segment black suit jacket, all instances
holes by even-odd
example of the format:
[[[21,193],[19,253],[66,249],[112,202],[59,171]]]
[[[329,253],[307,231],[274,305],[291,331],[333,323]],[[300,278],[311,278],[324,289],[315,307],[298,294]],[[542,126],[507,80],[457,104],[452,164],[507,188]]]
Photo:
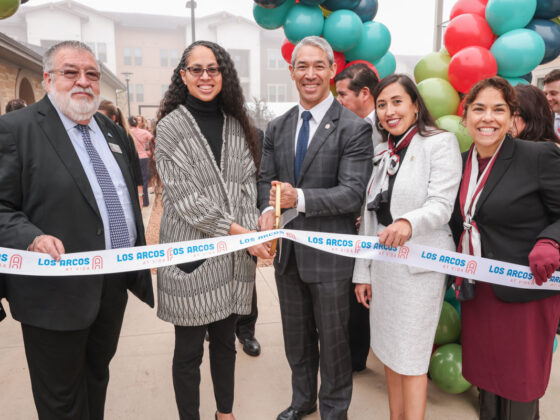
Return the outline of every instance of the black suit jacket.
[[[504,142],[477,204],[474,219],[477,223],[480,231],[483,257],[528,266],[528,256],[537,240],[543,238],[550,238],[560,243],[560,148],[553,143],[535,142],[513,139],[508,135]],[[493,285],[493,290],[499,299],[510,302],[524,302],[546,298],[559,292],[539,290],[532,290]],[[457,244],[463,229],[458,197],[450,224]],[[468,151],[463,156],[463,167],[466,162]]]
[[[36,236],[43,234],[55,236],[61,240],[67,253],[105,249],[105,242],[102,220],[90,185],[77,154],[55,109],[46,95],[41,101],[26,108],[0,117],[0,246],[17,249],[26,249]],[[7,276],[6,293],[13,317],[22,323],[53,330],[74,330],[86,328],[93,322],[98,312],[103,282],[103,275],[43,278],[31,276]],[[131,166],[131,158],[127,154],[126,141],[112,122],[100,114],[96,114],[95,118],[107,141],[119,145],[123,153],[112,152],[121,170],[129,191],[133,207],[138,235],[136,245],[145,245],[144,228]],[[154,301],[150,272],[144,270],[125,275],[129,289],[141,299],[153,307]]]
[[[356,234],[355,223],[365,196],[366,185],[371,173],[373,149],[371,138],[372,126],[342,106],[335,100],[320,123],[306,153],[298,180],[294,180],[295,140],[299,111],[297,106],[268,124],[264,142],[258,185],[259,207],[262,212],[269,204],[270,184],[272,180],[278,180],[303,189],[306,212],[299,215],[287,228],[301,230],[350,234]],[[293,248],[300,277],[305,282],[324,282],[351,278],[355,261],[351,258],[326,253],[282,239],[279,252],[280,260],[276,257],[275,266],[280,274],[284,274]]]

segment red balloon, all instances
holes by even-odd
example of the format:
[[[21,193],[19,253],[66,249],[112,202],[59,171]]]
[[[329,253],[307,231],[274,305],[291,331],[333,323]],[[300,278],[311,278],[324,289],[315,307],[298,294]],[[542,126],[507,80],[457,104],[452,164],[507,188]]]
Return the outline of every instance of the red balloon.
[[[370,62],[365,60],[355,60],[346,64],[345,68],[347,68],[355,64],[357,64],[362,63],[367,65],[370,69],[374,71],[378,79],[379,79],[379,74],[377,70],[374,65]]]
[[[479,46],[490,49],[495,39],[493,32],[486,19],[478,15],[472,14],[463,14],[453,19],[449,24],[444,35],[444,43],[448,53],[452,56],[465,47],[474,46]]]
[[[467,93],[474,84],[481,80],[491,77],[496,76],[497,72],[497,63],[495,58],[491,52],[487,49],[479,46],[472,46],[463,49],[453,56],[449,65],[448,74],[450,82],[456,90],[462,93]]]
[[[337,68],[335,76],[337,75],[345,69],[346,64],[346,60],[344,55],[342,52],[334,51],[334,60],[337,66]],[[334,84],[334,78],[330,79],[330,84]]]
[[[485,18],[485,11],[488,0],[460,0],[455,3],[452,9],[450,15],[450,20],[452,20],[456,17],[463,14],[475,14]]]
[[[284,59],[288,64],[291,64],[291,60],[293,51],[295,47],[295,45],[290,42],[286,39],[284,39],[284,40],[281,47],[281,52]]]

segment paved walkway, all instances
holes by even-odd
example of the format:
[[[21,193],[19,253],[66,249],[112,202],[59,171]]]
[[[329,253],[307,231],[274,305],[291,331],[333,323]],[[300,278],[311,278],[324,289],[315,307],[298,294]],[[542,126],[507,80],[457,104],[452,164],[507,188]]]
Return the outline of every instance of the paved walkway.
[[[178,420],[174,397],[171,375],[171,365],[174,342],[173,326],[158,319],[154,311],[131,296],[129,300],[118,351],[112,363],[105,418],[109,420]],[[258,268],[257,282],[259,313],[257,336],[262,345],[262,354],[255,358],[246,355],[238,344],[236,375],[236,395],[234,411],[238,420],[273,420],[290,402],[290,372],[284,353],[278,301],[272,268]],[[35,413],[19,324],[10,318],[0,324],[0,418],[4,420],[33,420],[37,418]],[[371,352],[366,370],[354,375],[354,390],[349,415],[352,420],[389,419],[389,414],[382,366]],[[473,388],[461,395],[444,394],[430,382],[426,420],[475,420],[477,393]],[[541,402],[541,420],[560,419],[560,401],[557,397],[560,392],[560,363],[557,354],[553,363],[552,375],[547,394]],[[201,402],[201,420],[212,420],[215,409],[207,353],[202,364]],[[318,420],[320,416],[316,413],[305,419]],[[143,211],[148,219],[150,207]]]

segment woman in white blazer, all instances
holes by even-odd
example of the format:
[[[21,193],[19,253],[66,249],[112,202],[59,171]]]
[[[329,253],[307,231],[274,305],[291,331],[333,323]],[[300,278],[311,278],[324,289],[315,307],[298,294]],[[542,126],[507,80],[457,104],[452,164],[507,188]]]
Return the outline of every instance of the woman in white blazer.
[[[381,243],[388,247],[402,246],[407,241],[449,250],[455,250],[453,239],[448,225],[460,181],[462,164],[457,139],[453,134],[437,129],[413,81],[406,75],[392,75],[382,80],[374,93],[377,125],[385,140],[375,148],[373,169],[361,218],[360,235],[378,235]],[[391,419],[423,419],[426,405],[428,366],[445,290],[445,275],[396,263],[357,259],[354,276],[356,299],[370,309],[371,347],[384,366],[388,390]]]

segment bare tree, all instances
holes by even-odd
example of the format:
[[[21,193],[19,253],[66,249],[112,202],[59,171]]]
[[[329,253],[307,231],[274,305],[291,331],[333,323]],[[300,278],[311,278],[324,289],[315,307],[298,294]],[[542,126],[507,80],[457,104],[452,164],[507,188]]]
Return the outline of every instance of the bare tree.
[[[252,97],[253,101],[247,104],[247,108],[255,126],[256,127],[264,131],[268,123],[274,118],[274,114],[269,108],[267,102],[257,97]]]

